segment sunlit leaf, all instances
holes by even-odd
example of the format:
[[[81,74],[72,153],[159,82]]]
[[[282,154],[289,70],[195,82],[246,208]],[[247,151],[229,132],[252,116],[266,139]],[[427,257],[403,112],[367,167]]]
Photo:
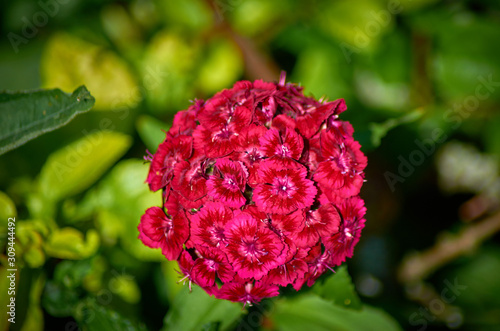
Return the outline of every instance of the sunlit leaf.
[[[58,89],[50,90],[43,90],[20,92],[4,92],[0,93],[0,155],[23,144],[47,132],[52,131],[66,124],[79,114],[90,110],[94,104],[95,100],[90,94],[84,86],[79,86],[72,94],[68,94]]]
[[[327,300],[331,301],[337,305],[348,308],[356,309],[358,310],[362,308],[362,304],[357,294],[349,274],[347,271],[347,267],[344,266],[337,269],[335,273],[329,276],[324,282],[314,284],[313,291],[323,298]]]
[[[47,44],[42,59],[41,70],[44,87],[58,87],[69,91],[82,84],[86,84],[96,98],[95,110],[108,110],[123,107],[134,108],[143,96],[138,95],[137,84],[136,80],[125,62],[109,49],[88,42],[66,33],[53,34]]]
[[[101,22],[107,36],[121,49],[125,52],[128,51],[132,51],[143,46],[140,39],[141,35],[141,32],[135,20],[131,16],[126,8],[119,4],[113,3],[115,4],[110,4],[103,8],[101,15]]]
[[[359,0],[354,8],[351,6],[350,2],[346,1],[325,2],[325,6],[318,7],[317,21],[323,29],[337,39],[342,42],[339,46],[352,52],[363,53],[370,51],[377,45],[385,32],[393,28],[396,20],[395,16],[388,11],[381,1]]]
[[[199,57],[200,45],[190,41],[184,37],[172,31],[163,30],[157,33],[148,45],[140,68],[146,102],[150,108],[155,113],[172,113],[184,108],[189,105],[189,101],[195,94],[192,81],[192,71],[198,63]]]
[[[27,221],[16,220],[16,237],[19,242],[20,243],[16,249],[23,261],[31,268],[37,268],[43,266],[46,260],[45,253],[43,249],[44,238],[49,234],[49,230],[45,223],[39,220]]]
[[[161,264],[161,278],[158,279],[157,283],[161,282],[161,288],[165,290],[160,294],[169,304],[173,304],[175,298],[179,292],[183,290],[183,286],[180,284],[187,285],[190,281],[186,279],[181,282],[180,280],[185,276],[179,272],[179,267],[177,261],[170,261],[165,259]]]
[[[106,260],[102,255],[97,255],[90,260],[90,270],[85,276],[82,281],[83,287],[89,292],[95,293],[100,290],[103,286],[104,281],[103,276],[106,271],[108,267]]]
[[[7,307],[7,306],[10,302],[10,296],[6,294],[8,293],[10,284],[10,278],[6,278],[11,274],[7,270],[7,268],[2,266],[1,268],[0,266],[0,289],[4,294],[0,296],[0,303],[3,307]],[[7,325],[9,325],[8,318],[11,318],[11,316],[6,314],[6,315],[1,318],[0,319],[0,326],[1,330],[7,330]],[[4,312],[7,313],[7,311]]]
[[[213,22],[213,15],[209,4],[202,0],[187,0],[183,1],[164,1],[157,3],[161,9],[160,12],[170,24],[174,24],[189,28],[195,31],[204,31],[204,29],[209,29]]]
[[[165,138],[165,132],[170,128],[170,124],[165,123],[153,117],[146,115],[142,115],[137,119],[136,126],[137,130],[142,140],[150,152],[154,153],[158,147],[158,146]]]
[[[243,60],[236,46],[228,41],[222,40],[216,40],[209,46],[208,53],[204,62],[199,71],[199,78],[196,80],[200,87],[207,95],[211,95],[220,90],[230,86],[239,78],[243,71]]]
[[[112,292],[122,298],[126,302],[131,303],[129,304],[134,304],[138,303],[141,298],[141,293],[139,288],[134,278],[128,275],[119,274],[116,275],[110,280],[109,285]]]
[[[94,207],[97,211],[97,226],[103,239],[104,244],[114,245],[119,237],[125,250],[137,258],[144,260],[161,261],[165,259],[159,250],[154,250],[144,245],[137,238],[139,234],[137,229],[141,216],[147,208],[158,203],[161,199],[161,192],[150,192],[148,186],[145,182],[148,170],[148,165],[143,160],[137,159],[128,159],[117,164],[106,178],[102,180],[96,190],[92,192],[94,203]]]
[[[6,221],[9,217],[15,217],[17,214],[16,208],[14,203],[8,195],[3,192],[0,191],[0,215],[1,219]],[[6,223],[1,223],[1,227],[6,227]]]
[[[41,298],[46,281],[45,280],[45,274],[39,273],[33,277],[30,285],[29,302],[27,309],[26,318],[23,322],[21,331],[39,331],[44,330],[44,315],[43,311],[41,307]]]
[[[242,313],[242,305],[238,303],[234,303],[224,300],[220,300],[210,296],[197,286],[193,286],[191,293],[186,285],[178,294],[171,308],[165,318],[163,331],[186,330],[200,330],[205,325],[212,322],[220,322],[219,331],[228,330]]]
[[[292,80],[300,82],[305,88],[305,93],[314,95],[317,98],[325,97],[331,100],[339,98],[346,98],[352,93],[349,89],[346,83],[340,74],[338,68],[344,65],[345,60],[337,53],[325,48],[315,47],[303,50],[299,55],[297,63],[293,73]]]
[[[255,35],[261,33],[265,33],[274,28],[277,21],[287,18],[287,11],[291,12],[290,8],[289,1],[276,1],[254,0],[239,1],[229,0],[220,0],[215,1],[215,5],[220,13],[229,19],[237,31],[244,35]]]
[[[89,135],[82,138],[64,148],[57,151],[50,155],[47,161],[41,170],[40,179],[40,192],[45,199],[54,201],[79,193],[87,188],[92,184],[118,159],[122,156],[129,147],[132,139],[128,136],[117,132],[100,131]]]
[[[58,258],[65,259],[82,259],[87,258],[95,254],[100,244],[99,236],[96,230],[92,229],[86,232],[86,236],[81,232],[73,228],[68,227],[59,229],[50,235],[44,247],[47,255]]]
[[[275,302],[276,306],[272,313],[269,317],[276,328],[283,331],[291,331],[314,330],[322,331],[335,330],[341,331],[360,330],[360,331],[383,330],[389,331],[394,330],[401,330],[400,326],[388,315],[383,311],[365,305],[361,310],[357,310],[342,308],[315,295],[309,294],[304,294],[295,299],[285,299]]]

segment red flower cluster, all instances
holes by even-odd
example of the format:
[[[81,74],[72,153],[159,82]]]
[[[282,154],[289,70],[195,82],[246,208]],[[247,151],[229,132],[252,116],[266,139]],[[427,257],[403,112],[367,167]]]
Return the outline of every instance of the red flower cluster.
[[[203,288],[208,293],[222,299],[247,303],[257,302],[264,298],[278,295],[279,286],[292,285],[297,291],[306,283],[310,287],[324,271],[342,263],[351,256],[365,222],[365,209],[363,200],[358,196],[362,184],[367,160],[353,136],[353,129],[349,122],[338,120],[339,114],[347,109],[343,99],[328,102],[304,96],[301,87],[287,83],[283,74],[278,83],[239,81],[231,89],[221,91],[205,102],[198,100],[186,110],[176,114],[171,128],[155,154],[148,158],[151,162],[147,183],[152,191],[163,190],[163,208],[151,207],[144,214],[138,227],[142,243],[153,248],[160,248],[167,259],[177,261],[185,278]]]

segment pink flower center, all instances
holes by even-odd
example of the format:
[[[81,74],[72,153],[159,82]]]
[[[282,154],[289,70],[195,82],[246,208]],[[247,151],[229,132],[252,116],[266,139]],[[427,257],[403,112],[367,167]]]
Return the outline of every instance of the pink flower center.
[[[347,151],[346,150],[344,146],[341,146],[340,152],[338,156],[336,157],[332,157],[333,160],[336,161],[337,165],[341,171],[342,174],[346,174],[354,171],[352,155]]]
[[[275,178],[273,181],[272,185],[274,190],[273,189],[273,194],[276,195],[285,196],[289,198],[292,198],[292,194],[298,189],[294,184],[288,177],[289,176],[286,176],[282,178]]]
[[[208,231],[210,235],[210,241],[216,245],[218,248],[221,242],[225,242],[224,228],[222,227],[213,226],[208,229]]]
[[[173,227],[173,223],[172,219],[168,219],[168,218],[163,221],[161,226],[157,228],[159,229],[157,230],[163,230],[165,237],[168,237],[168,235],[170,231]]]
[[[329,253],[325,251],[315,262],[312,266],[313,266],[313,275],[315,275],[318,273],[322,273],[325,269],[326,268],[330,269],[332,272],[336,272],[328,265],[328,260],[330,257]]]
[[[259,152],[257,148],[253,148],[251,151],[247,151],[246,154],[247,154],[246,157],[249,161],[250,164],[252,164],[257,161],[261,159],[262,159],[262,155]]]
[[[216,262],[213,260],[207,259],[205,262],[205,263],[209,269],[216,270],[217,268],[217,262]]]
[[[275,155],[277,155],[284,158],[287,157],[291,157],[291,152],[288,146],[289,145],[283,144],[282,145],[278,145],[276,148]]]
[[[268,254],[268,252],[263,248],[261,246],[256,240],[256,238],[255,238],[250,241],[245,241],[243,238],[240,246],[242,255],[249,257],[252,261],[255,260],[259,261],[259,258]]]
[[[268,120],[272,119],[274,112],[275,107],[275,103],[274,98],[270,97],[267,101],[267,102],[262,103],[261,106],[260,110],[266,119]]]
[[[352,232],[351,234],[351,229],[348,227],[347,226],[344,230],[344,233],[346,237],[351,238],[353,237]]]
[[[231,191],[238,191],[240,190],[236,179],[234,175],[226,174],[223,181],[223,186],[227,189]]]
[[[228,126],[224,126],[220,131],[213,135],[212,141],[222,140],[222,139],[226,140],[230,138],[234,133],[230,130]]]
[[[306,215],[305,221],[305,225],[308,227],[313,226],[316,224],[325,224],[325,223],[320,221],[322,220],[320,219],[314,214],[314,210],[309,210]]]
[[[345,235],[341,236],[340,241],[343,243],[348,242],[353,240],[356,233],[362,227],[357,224],[357,217],[354,217],[353,219],[346,222],[344,224],[342,233]]]
[[[204,178],[205,176],[204,170],[203,169],[201,163],[199,163],[197,164],[187,171],[186,176],[186,177],[189,181],[190,185],[190,190],[193,191],[193,182],[200,178]]]

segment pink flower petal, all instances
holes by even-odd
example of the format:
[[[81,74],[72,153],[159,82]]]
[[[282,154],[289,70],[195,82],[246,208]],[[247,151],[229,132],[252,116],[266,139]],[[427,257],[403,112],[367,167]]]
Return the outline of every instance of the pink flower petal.
[[[239,213],[226,227],[225,233],[228,241],[228,244],[225,250],[229,261],[239,276],[245,279],[252,278],[257,280],[261,278],[270,270],[284,262],[286,255],[285,247],[281,240],[275,233],[268,229],[259,227],[257,220],[247,213]]]
[[[317,192],[314,182],[305,178],[307,174],[306,168],[294,169],[282,169],[264,164],[260,168],[258,174],[261,179],[261,183],[256,186],[253,193],[253,201],[262,211],[273,214],[287,214],[292,212],[299,208],[304,208],[312,205]]]
[[[215,201],[221,202],[233,208],[239,208],[245,204],[246,200],[243,194],[245,187],[248,174],[242,163],[233,161],[227,158],[222,158],[217,160],[214,169],[214,175],[211,176],[207,182],[207,188],[210,196],[212,196]]]
[[[265,298],[273,297],[279,295],[279,287],[275,285],[257,281],[255,284],[251,283],[230,282],[223,285],[218,293],[217,298],[229,300],[235,302],[242,302],[246,304],[251,304],[259,302]]]
[[[160,144],[157,151],[153,157],[146,182],[148,183],[152,191],[156,191],[167,186],[170,182],[173,176],[175,164],[185,159],[189,158],[192,152],[193,139],[189,136],[178,136],[174,138],[167,137],[164,142]]]
[[[141,233],[140,237],[146,245],[156,248],[161,248],[163,253],[168,260],[175,260],[178,258],[189,235],[189,227],[187,219],[184,212],[179,212],[171,219],[167,217],[161,208],[157,207],[150,207],[141,218],[139,230]]]
[[[191,240],[197,245],[209,247],[217,247],[221,248],[227,245],[225,230],[226,224],[233,219],[233,213],[231,209],[223,204],[218,202],[207,202],[195,215],[190,216],[191,226]]]

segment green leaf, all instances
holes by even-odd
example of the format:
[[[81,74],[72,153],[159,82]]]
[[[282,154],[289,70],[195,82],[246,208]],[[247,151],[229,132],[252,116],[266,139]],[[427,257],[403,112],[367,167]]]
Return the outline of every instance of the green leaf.
[[[96,188],[91,191],[85,199],[94,204],[94,208],[97,212],[96,223],[104,245],[115,246],[119,238],[123,247],[129,254],[141,260],[163,261],[165,259],[160,250],[152,249],[144,245],[137,237],[139,233],[137,229],[140,219],[146,209],[161,202],[161,192],[151,192],[144,182],[147,177],[148,167],[142,159],[129,159],[119,162],[104,179],[100,181]]]
[[[96,303],[96,299],[92,298],[87,298],[78,308],[75,315],[75,318],[78,322],[82,330],[86,331],[89,330],[99,330],[120,331],[124,330],[133,331],[146,331],[147,329],[142,323],[140,324],[126,318],[122,315],[115,311],[100,305]]]
[[[87,259],[78,261],[65,260],[59,263],[56,267],[54,273],[54,280],[62,284],[68,288],[76,288],[82,285],[83,279],[87,276],[91,269],[91,261]]]
[[[160,31],[154,36],[145,51],[143,60],[139,69],[143,78],[143,83],[145,87],[145,101],[150,110],[155,114],[170,112],[179,110],[189,106],[188,100],[195,94],[194,87],[195,84],[194,79],[193,72],[200,61],[201,56],[200,52],[201,48],[199,44],[192,43],[183,35],[170,29]]]
[[[65,228],[59,229],[52,233],[45,245],[45,250],[48,256],[64,259],[73,259],[75,260],[87,258],[95,254],[100,244],[99,236],[96,230],[91,229],[87,232],[86,237],[79,231],[73,228],[67,227]]]
[[[220,300],[210,296],[197,286],[193,286],[192,291],[190,293],[186,285],[178,294],[171,308],[165,318],[163,331],[178,330],[193,331],[203,329],[203,327],[207,327],[212,323],[220,322],[219,330],[227,330],[238,318],[242,312],[242,305],[224,300]]]
[[[292,76],[294,81],[300,81],[306,88],[306,94],[312,93],[317,98],[326,97],[333,100],[342,97],[347,98],[352,93],[341,74],[336,68],[344,66],[344,59],[340,57],[338,53],[320,46],[316,46],[301,51],[298,57],[297,63]]]
[[[224,39],[220,39],[212,42],[208,47],[208,51],[203,64],[199,71],[199,75],[196,81],[200,88],[205,94],[210,95],[229,86],[241,76],[244,64],[242,58],[239,54],[237,47],[232,43]]]
[[[483,131],[483,139],[485,146],[487,152],[493,154],[500,155],[500,130],[497,128],[500,128],[500,117],[497,116],[496,118],[491,118],[486,125],[486,127]]]
[[[345,265],[336,270],[336,273],[331,275],[322,283],[316,283],[313,288],[314,292],[326,300],[330,300],[335,304],[344,307],[358,310],[362,309],[362,303],[356,292],[350,276]]]
[[[50,280],[46,283],[42,299],[42,304],[46,311],[51,315],[57,317],[65,317],[73,315],[75,309],[79,299],[79,292],[75,289],[70,289],[66,288],[63,284]]]
[[[243,35],[247,36],[263,34],[275,28],[279,21],[281,22],[291,15],[293,9],[289,6],[290,1],[277,1],[255,0],[249,0],[245,1],[217,1],[215,5],[222,14],[227,17],[232,27]]]
[[[179,274],[179,269],[177,261],[171,261],[163,259],[161,266],[161,272],[160,276],[155,279],[156,284],[157,287],[163,289],[159,291],[159,294],[166,303],[167,301],[169,305],[173,304],[175,299],[179,292],[185,288],[183,286],[179,286],[179,284],[185,284],[188,282],[185,280],[181,282],[180,281],[184,276]]]
[[[40,268],[45,262],[46,258],[43,249],[43,244],[44,238],[49,234],[49,229],[44,221],[38,220],[32,220],[30,221],[19,221],[16,226],[16,238],[19,242],[18,250],[19,248],[19,255],[22,256],[22,260],[31,268]]]
[[[419,119],[423,114],[423,109],[419,108],[412,111],[398,118],[392,118],[382,123],[370,123],[370,129],[372,133],[371,142],[374,147],[378,147],[380,144],[382,139],[390,130],[399,125],[413,122]]]
[[[74,118],[77,114],[85,112],[91,109],[94,104],[95,100],[84,86],[80,86],[71,94],[65,93],[58,89],[50,90],[42,90],[22,92],[0,92],[0,155],[21,145],[47,132],[52,131],[66,124]]]
[[[141,292],[139,287],[135,280],[133,276],[127,275],[116,275],[109,281],[111,292],[112,292],[122,298],[126,302],[132,304],[137,304],[141,298]]]
[[[40,70],[44,87],[59,87],[63,89],[71,89],[85,83],[93,93],[96,99],[94,110],[132,109],[138,104],[143,96],[138,89],[137,80],[124,60],[108,48],[89,42],[67,33],[54,33],[45,44],[45,48],[42,57]]]
[[[2,220],[6,223],[2,223],[0,228],[6,227],[7,221],[9,217],[13,217],[17,216],[17,213],[16,208],[14,203],[8,195],[1,191],[0,192],[0,216]]]
[[[46,283],[45,278],[46,278],[44,273],[35,271],[34,273],[35,275],[30,277],[31,284],[29,291],[29,301],[26,316],[22,324],[22,330],[38,331],[42,331],[44,328],[44,313],[41,307],[40,300]]]
[[[335,330],[339,331],[346,330],[368,331],[375,330],[382,330],[386,331],[397,330],[401,330],[400,326],[388,315],[382,311],[365,305],[362,310],[357,310],[342,308],[313,294],[300,295],[297,299],[289,300],[275,301],[276,308],[273,313],[269,316],[273,324],[277,330],[286,331],[296,331],[310,330],[323,331]]]
[[[129,147],[131,143],[131,138],[127,135],[115,132],[104,131],[100,131],[88,135],[67,146],[51,154],[41,171],[40,178],[40,193],[46,200],[55,201],[79,193],[87,188],[91,185],[114,163],[122,156]]]
[[[170,24],[177,26],[182,26],[190,29],[194,31],[204,31],[212,26],[214,18],[208,3],[198,0],[186,0],[182,1],[163,1],[158,3],[160,14],[164,15],[164,20]]]
[[[316,21],[323,29],[326,32],[343,43],[341,45],[350,49],[354,49],[358,52],[370,51],[376,47],[386,32],[392,30],[395,24],[395,19],[384,7],[383,2],[379,1],[363,0],[359,0],[355,8],[350,5],[348,1],[336,1],[324,2],[325,6],[317,6],[318,12],[316,16]],[[376,34],[370,32],[370,25],[374,23],[380,28]],[[377,20],[383,20],[383,24],[379,23]],[[385,14],[379,18],[381,12]]]
[[[165,131],[169,129],[170,125],[155,118],[147,115],[141,115],[137,120],[136,124],[136,128],[142,140],[150,152],[154,153],[158,147],[159,144],[164,140],[166,135]]]
[[[2,307],[6,307],[10,302],[10,296],[6,294],[8,293],[10,284],[10,278],[6,277],[11,273],[7,271],[7,267],[3,267],[3,264],[1,268],[0,266],[0,290],[5,294],[0,296],[0,304]],[[9,324],[8,319],[11,315],[4,315],[0,320],[0,330],[7,330]],[[6,316],[8,317],[3,317]]]

